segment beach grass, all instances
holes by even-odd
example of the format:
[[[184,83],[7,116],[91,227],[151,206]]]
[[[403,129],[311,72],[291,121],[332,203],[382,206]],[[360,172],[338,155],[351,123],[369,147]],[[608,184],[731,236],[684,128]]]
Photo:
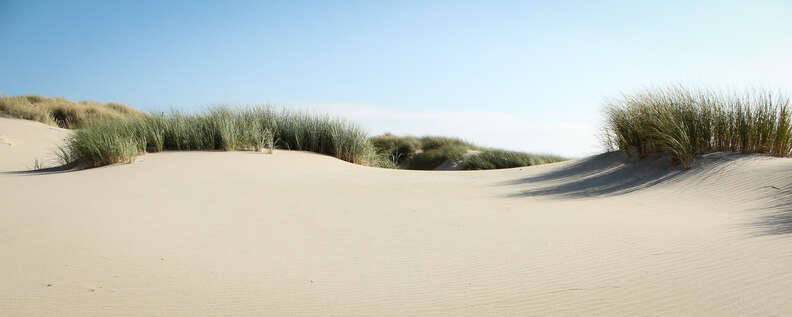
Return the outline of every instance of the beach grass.
[[[425,136],[421,137],[409,136],[396,136],[389,133],[378,136],[372,137],[371,141],[376,150],[381,156],[386,158],[391,161],[393,165],[408,169],[421,170],[430,170],[434,169],[448,161],[455,161],[462,157],[469,150],[479,149],[478,147],[464,140],[457,138],[438,136]]]
[[[78,130],[69,138],[65,147],[60,150],[61,157],[65,164],[75,164],[93,167],[122,162],[129,162],[142,153],[178,150],[230,151],[234,150],[271,151],[275,148],[313,152],[333,156],[352,163],[375,166],[387,165],[375,152],[365,131],[355,124],[339,119],[321,115],[262,107],[254,107],[239,109],[216,107],[200,113],[186,113],[174,110],[169,113],[154,114],[140,118],[102,121]]]
[[[696,157],[710,152],[728,152],[759,153],[786,158],[792,149],[792,112],[789,96],[782,93],[762,89],[750,90],[742,94],[704,89],[692,89],[677,86],[644,91],[636,94],[626,95],[607,104],[605,108],[606,121],[603,130],[604,143],[610,148],[621,150],[631,157],[642,158],[655,155],[668,155],[674,163],[688,169]]]
[[[542,155],[511,151],[484,148],[459,138],[439,136],[426,136],[422,137],[408,136],[397,136],[387,133],[382,135],[371,138],[373,144],[378,153],[390,159],[394,165],[407,169],[420,170],[435,170],[446,162],[457,164],[463,157],[461,169],[493,169],[519,167],[555,162],[565,160],[562,156]]]
[[[397,136],[387,133],[382,135],[371,137],[370,140],[372,144],[378,153],[389,160],[395,166],[399,166],[412,159],[415,155],[417,151],[421,149],[421,142],[417,137],[411,136]]]
[[[342,119],[322,115],[263,106],[236,108],[221,106],[194,113],[175,110],[165,113],[143,113],[131,107],[117,103],[102,103],[90,101],[75,102],[59,97],[51,98],[34,95],[9,97],[0,97],[0,116],[32,120],[76,131],[68,137],[66,144],[58,149],[57,154],[65,165],[92,167],[132,161],[141,154],[173,150],[178,151],[272,151],[278,149],[308,151],[333,156],[352,163],[378,167],[429,170],[435,169],[447,162],[458,164],[463,156],[475,158],[463,168],[471,169],[504,168],[540,164],[546,161],[533,154],[486,149],[458,138],[438,136],[398,136],[386,134],[369,138],[366,132],[357,125]],[[467,156],[471,151],[484,153]]]
[[[25,96],[0,96],[0,115],[10,117],[36,121],[51,125],[69,129],[77,129],[85,127],[97,122],[129,118],[140,118],[145,117],[143,113],[129,106],[117,103],[101,103],[92,101],[74,102],[60,97],[50,98],[34,95]]]
[[[567,159],[560,156],[552,155],[532,154],[521,152],[501,150],[485,150],[479,153],[472,155],[463,161],[462,169],[469,170],[501,169],[506,168],[511,168],[536,165],[563,161]]]
[[[470,150],[471,148],[465,145],[457,143],[449,143],[423,150],[422,152],[416,154],[407,164],[407,169],[420,170],[433,170],[440,166],[446,162],[454,162],[458,160]]]

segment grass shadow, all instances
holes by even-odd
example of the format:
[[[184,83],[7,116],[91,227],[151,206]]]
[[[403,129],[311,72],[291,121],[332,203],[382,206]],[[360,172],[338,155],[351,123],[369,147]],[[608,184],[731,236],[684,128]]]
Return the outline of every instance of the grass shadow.
[[[748,224],[748,225],[756,230],[756,235],[759,236],[792,234],[792,184],[781,188],[771,187],[776,192],[769,197],[771,203],[769,208],[763,208],[756,211],[764,213],[758,220]]]
[[[9,171],[4,171],[0,173],[4,174],[17,175],[40,175],[55,174],[72,172],[76,172],[82,169],[80,166],[76,166],[72,164],[67,165],[63,165],[45,168],[33,169],[29,170]]]
[[[725,173],[732,166],[732,162],[746,155],[738,153],[716,153],[708,154],[698,159],[693,169],[685,170],[671,165],[668,157],[652,157],[639,160],[630,160],[621,152],[616,151],[602,154],[583,159],[543,174],[514,180],[498,184],[503,186],[510,185],[527,185],[531,187],[510,195],[508,197],[524,197],[547,196],[563,198],[583,198],[624,194],[648,188],[662,183],[678,181],[682,176],[689,177],[695,177],[700,183],[713,175]]]

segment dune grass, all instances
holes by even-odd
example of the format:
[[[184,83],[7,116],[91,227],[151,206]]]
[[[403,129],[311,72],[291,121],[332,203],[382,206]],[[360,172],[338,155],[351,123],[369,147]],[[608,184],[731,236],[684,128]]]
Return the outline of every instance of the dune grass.
[[[372,137],[371,141],[378,153],[390,159],[394,165],[407,169],[420,170],[433,170],[448,162],[458,162],[466,154],[472,151],[481,152],[475,154],[471,153],[462,165],[462,169],[491,169],[527,166],[560,161],[565,159],[559,156],[545,155],[540,155],[518,152],[483,148],[458,138],[435,136],[416,137],[412,136],[397,136],[387,133],[380,136]]]
[[[460,159],[463,155],[467,153],[470,148],[461,144],[446,144],[428,149],[416,154],[407,164],[407,169],[422,170],[432,170],[437,168],[446,162],[454,162]]]
[[[472,150],[480,150],[481,148],[471,143],[458,138],[447,137],[439,136],[425,136],[420,138],[421,148],[422,150],[427,151],[444,147],[463,147]]]
[[[466,141],[456,138],[436,136],[425,136],[420,138],[413,136],[397,136],[387,133],[383,135],[372,137],[370,140],[378,153],[392,162],[393,166],[399,166],[408,169],[430,170],[436,168],[447,161],[456,161],[469,150],[474,149],[478,149],[478,147]]]
[[[469,170],[476,170],[495,169],[510,168],[537,165],[563,161],[567,159],[554,155],[546,155],[532,154],[520,152],[501,150],[486,150],[479,153],[472,155],[463,162],[462,169]]]
[[[603,131],[605,142],[610,148],[622,150],[629,156],[640,158],[655,155],[669,155],[673,163],[689,168],[696,157],[710,152],[727,152],[760,153],[782,157],[789,156],[792,148],[792,133],[790,100],[787,95],[766,90],[754,90],[741,95],[702,89],[689,89],[682,87],[671,87],[652,90],[625,96],[610,103],[605,107],[606,121]]]
[[[307,151],[329,155],[357,164],[376,166],[387,165],[376,154],[365,132],[356,125],[343,120],[320,115],[261,107],[234,109],[219,107],[203,112],[191,114],[178,111],[133,119],[107,120],[76,131],[61,150],[61,157],[65,164],[76,164],[93,167],[134,160],[136,156],[148,152],[158,152],[168,150],[270,150],[276,148]]]
[[[369,138],[361,128],[344,120],[308,113],[274,109],[270,107],[253,107],[238,109],[219,107],[196,113],[189,113],[173,110],[169,113],[145,114],[131,107],[117,103],[73,102],[65,99],[30,95],[13,97],[0,97],[0,115],[37,121],[54,126],[77,130],[68,139],[66,145],[57,150],[63,164],[94,167],[123,162],[130,162],[143,153],[173,150],[197,150],[230,151],[236,150],[271,151],[275,148],[308,151],[333,156],[352,163],[381,167],[432,170],[447,162],[456,162],[471,150],[480,151],[487,150],[457,138],[434,136],[421,137],[385,135]],[[530,154],[504,151],[488,150],[487,155],[479,156],[466,166],[471,169],[503,168],[539,164],[543,161]]]
[[[0,115],[11,117],[36,121],[51,125],[69,129],[76,129],[85,127],[93,123],[111,120],[130,118],[141,118],[145,115],[137,110],[128,106],[116,103],[108,103],[104,104],[91,101],[75,102],[62,98],[50,98],[33,95],[0,98]]]
[[[421,147],[421,142],[417,137],[409,136],[399,137],[401,136],[395,136],[389,133],[379,136],[371,137],[370,140],[372,144],[378,153],[392,162],[394,166],[399,166],[412,159]]]

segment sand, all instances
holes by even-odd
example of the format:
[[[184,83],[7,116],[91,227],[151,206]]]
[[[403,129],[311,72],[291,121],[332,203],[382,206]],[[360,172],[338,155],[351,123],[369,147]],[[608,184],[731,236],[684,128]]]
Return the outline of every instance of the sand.
[[[41,169],[58,165],[58,160],[55,154],[58,146],[63,144],[64,138],[71,134],[70,130],[50,126],[37,122],[0,117],[0,171],[16,171],[29,170],[35,168],[37,163]]]
[[[627,162],[618,152],[562,163],[495,171],[410,171],[369,168],[310,153],[277,151],[273,155],[247,152],[172,152],[144,155],[134,163],[79,171],[35,173],[3,172],[0,180],[0,316],[513,316],[536,315],[792,315],[792,215],[781,206],[789,201],[792,160],[729,154],[710,154],[688,171],[667,168],[664,161]],[[14,140],[14,146],[0,152],[0,165],[6,172],[46,153],[55,131],[38,123],[0,120],[0,133]]]

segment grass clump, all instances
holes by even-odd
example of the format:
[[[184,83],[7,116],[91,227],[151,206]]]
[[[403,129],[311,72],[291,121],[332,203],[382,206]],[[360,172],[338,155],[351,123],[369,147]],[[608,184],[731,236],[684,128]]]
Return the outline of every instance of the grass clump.
[[[83,164],[88,167],[94,167],[123,162],[130,162],[145,149],[145,139],[140,138],[139,131],[140,125],[136,122],[120,121],[109,121],[98,123],[89,128],[78,130],[68,138],[65,146],[60,149],[60,157],[64,164],[68,165],[75,164]]]
[[[193,114],[176,111],[133,119],[107,120],[77,131],[70,138],[60,153],[65,164],[80,164],[91,167],[130,161],[142,153],[170,150],[218,150],[222,151],[241,150],[270,150],[277,148],[308,151],[333,156],[353,163],[376,166],[388,166],[375,153],[366,133],[356,125],[343,120],[301,112],[279,111],[266,107],[257,107],[242,109],[220,107]]]
[[[408,163],[407,168],[417,170],[431,170],[435,169],[446,162],[454,162],[458,160],[467,153],[470,148],[468,146],[460,144],[452,144],[447,144],[425,150],[415,155]]]
[[[62,98],[50,98],[33,95],[28,96],[6,97],[0,97],[0,115],[11,117],[36,121],[63,128],[72,129],[82,128],[94,123],[103,121],[144,117],[144,114],[128,106],[116,103],[110,103],[104,104],[91,101],[75,102]]]
[[[604,129],[605,143],[609,148],[623,150],[628,156],[640,158],[655,155],[669,155],[674,163],[689,168],[696,157],[703,154],[714,152],[762,153],[782,157],[789,156],[792,149],[792,130],[789,97],[783,94],[762,90],[755,90],[743,95],[719,93],[711,90],[691,89],[680,87],[670,87],[625,96],[607,105],[605,110],[606,118]]]
[[[501,169],[536,165],[563,161],[565,158],[553,155],[539,155],[520,152],[501,150],[486,150],[473,155],[463,161],[462,169],[469,170]]]

